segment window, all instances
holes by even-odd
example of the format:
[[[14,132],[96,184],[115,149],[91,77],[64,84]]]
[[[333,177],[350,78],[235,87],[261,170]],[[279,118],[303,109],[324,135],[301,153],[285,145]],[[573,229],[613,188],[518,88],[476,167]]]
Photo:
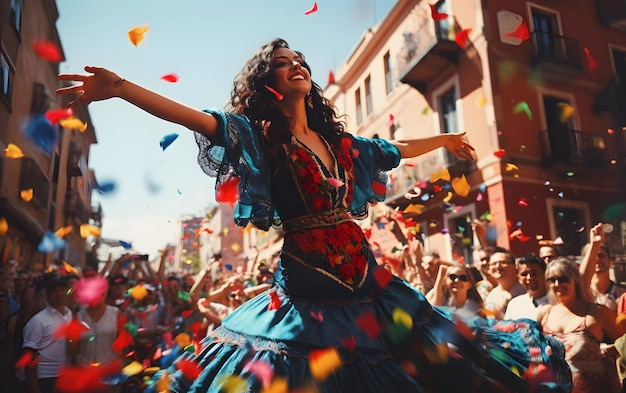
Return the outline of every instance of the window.
[[[20,176],[20,190],[33,189],[33,202],[41,208],[48,206],[48,199],[50,183],[47,177],[32,159],[24,158],[22,161]]]
[[[21,29],[21,20],[22,4],[22,0],[11,0],[10,13],[10,20],[13,25],[18,33]]]
[[[362,105],[361,101],[360,88],[355,91],[355,97],[356,117],[357,125],[361,124],[363,120],[362,111]]]
[[[0,52],[0,79],[1,95],[6,101],[10,105],[11,101],[13,84],[14,76],[14,72],[11,68],[9,64],[8,60],[6,56],[3,52]]]
[[[440,96],[441,129],[442,133],[453,133],[458,132],[458,120],[457,115],[456,100],[457,96],[454,86]]]
[[[365,86],[366,106],[366,113],[369,115],[373,110],[373,104],[371,90],[371,79],[369,75],[365,80]]]
[[[385,77],[385,81],[386,93],[389,94],[393,89],[393,83],[391,71],[390,55],[388,51],[384,56],[383,59],[384,71]]]
[[[534,30],[534,38],[538,57],[543,60],[554,61],[565,61],[568,57],[564,39],[560,34],[558,16],[551,12],[542,9],[532,8],[532,18]]]

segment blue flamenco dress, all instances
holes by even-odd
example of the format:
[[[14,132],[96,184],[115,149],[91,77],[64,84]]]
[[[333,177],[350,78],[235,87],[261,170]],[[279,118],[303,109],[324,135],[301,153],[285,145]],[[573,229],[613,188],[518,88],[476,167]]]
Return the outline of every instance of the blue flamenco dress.
[[[365,215],[368,202],[384,200],[386,171],[399,164],[400,154],[392,144],[380,139],[366,139],[346,134],[341,137],[341,146],[327,143],[334,160],[334,168],[326,168],[316,155],[294,137],[269,158],[262,135],[253,129],[245,117],[218,111],[210,111],[222,125],[218,136],[210,141],[199,133],[195,136],[200,149],[199,162],[207,174],[217,177],[217,187],[237,175],[240,198],[235,211],[235,222],[240,225],[251,223],[262,229],[281,224],[286,235],[272,289],[246,302],[231,314],[203,342],[199,353],[181,355],[173,364],[156,375],[154,379],[170,378],[170,392],[440,392],[493,392],[568,391],[571,377],[563,356],[563,347],[543,334],[534,321],[520,321],[499,325],[483,320],[466,323],[443,310],[431,306],[420,292],[377,265],[363,232],[353,219]],[[183,363],[195,365],[197,373],[184,373]],[[271,378],[259,371],[259,364],[270,370]]]

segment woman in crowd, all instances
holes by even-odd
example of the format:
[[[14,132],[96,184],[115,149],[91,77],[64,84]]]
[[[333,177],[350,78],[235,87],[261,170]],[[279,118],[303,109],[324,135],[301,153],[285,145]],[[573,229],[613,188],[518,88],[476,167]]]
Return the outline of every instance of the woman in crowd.
[[[440,265],[434,287],[426,296],[431,303],[436,306],[441,306],[449,310],[458,316],[468,319],[478,316],[483,305],[483,301],[476,288],[471,274],[466,266],[460,263],[456,263],[450,266]]]
[[[402,157],[415,157],[443,146],[460,159],[474,159],[474,150],[464,139],[464,134],[441,134],[424,138],[390,141],[357,137],[347,133],[330,102],[322,96],[322,88],[311,81],[310,70],[301,53],[291,50],[284,40],[277,39],[259,48],[236,76],[227,111],[193,109],[137,85],[102,67],[85,67],[86,74],[61,74],[60,79],[81,82],[59,90],[59,94],[79,94],[77,100],[85,104],[117,96],[161,118],[193,129],[200,150],[199,163],[208,175],[216,176],[217,197],[236,188],[239,198],[233,218],[240,227],[250,223],[265,231],[272,225],[285,230],[284,243],[272,289],[246,302],[222,321],[221,326],[209,334],[199,355],[183,355],[203,371],[194,377],[177,371],[169,388],[172,392],[220,392],[235,383],[243,391],[260,391],[271,383],[249,364],[263,363],[272,370],[272,382],[288,390],[313,389],[326,392],[383,392],[388,391],[417,392],[424,388],[445,391],[463,391],[472,386],[483,392],[500,391],[502,384],[517,390],[529,383],[512,372],[508,362],[484,362],[489,343],[475,342],[456,332],[453,324],[429,304],[420,292],[377,265],[365,235],[353,219],[366,216],[368,203],[385,199],[386,171],[398,165]],[[424,355],[443,351],[449,342],[464,353],[464,361],[449,355],[445,362]],[[546,356],[543,361],[547,368],[560,361],[557,356]],[[520,351],[520,359],[528,365],[527,351]],[[528,334],[543,342],[543,336],[530,330]]]

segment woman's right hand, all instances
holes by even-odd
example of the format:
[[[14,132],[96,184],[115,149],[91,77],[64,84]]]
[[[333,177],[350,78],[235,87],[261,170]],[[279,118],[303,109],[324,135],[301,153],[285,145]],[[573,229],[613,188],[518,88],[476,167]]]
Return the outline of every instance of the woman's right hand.
[[[60,88],[56,91],[58,95],[78,94],[77,98],[70,102],[70,106],[80,101],[86,105],[94,101],[105,100],[119,95],[119,91],[124,79],[120,77],[115,73],[105,68],[91,66],[87,66],[83,69],[90,74],[62,74],[58,75],[58,79],[66,81],[82,82],[81,84]]]

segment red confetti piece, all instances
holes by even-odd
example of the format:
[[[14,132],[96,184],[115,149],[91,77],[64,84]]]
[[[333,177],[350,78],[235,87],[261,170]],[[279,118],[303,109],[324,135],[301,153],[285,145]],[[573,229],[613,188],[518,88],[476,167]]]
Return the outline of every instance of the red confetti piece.
[[[529,39],[530,35],[527,24],[526,24],[525,20],[522,20],[522,21],[515,30],[505,34],[506,36],[514,38],[518,38],[524,41]]]
[[[160,79],[171,83],[175,83],[179,81],[180,79],[178,75],[174,73],[168,73],[170,74],[163,75]]]
[[[495,157],[502,158],[506,155],[506,151],[503,149],[499,149],[493,153]]]
[[[194,312],[194,310],[186,310],[182,311],[181,315],[183,318],[184,319],[190,317]]]
[[[90,329],[84,325],[77,319],[73,318],[69,323],[59,326],[53,334],[54,339],[66,338],[70,340],[76,340],[80,339],[80,336],[83,331],[87,331]]]
[[[387,127],[392,127],[394,123],[395,120],[395,116],[393,114],[389,114],[389,119],[387,123]]]
[[[318,312],[311,311],[310,315],[317,321],[317,322],[322,323],[324,319],[321,311],[316,311]]]
[[[57,123],[62,119],[67,118],[73,116],[73,110],[72,108],[68,108],[66,109],[51,109],[45,112],[45,116],[48,121],[52,124],[56,124]]]
[[[115,352],[120,353],[126,348],[130,346],[134,342],[133,337],[126,329],[122,329],[119,334],[114,341],[112,345],[112,348]]]
[[[520,206],[527,207],[528,205],[528,204],[525,198],[520,198],[518,202],[519,207]]]
[[[329,178],[325,179],[330,183],[330,185],[336,188],[338,188],[344,185],[344,182],[335,178]]]
[[[597,63],[591,54],[588,48],[586,47],[583,48],[583,49],[586,56],[589,69],[589,70],[593,72],[596,68],[597,67]]]
[[[458,46],[462,48],[465,48],[468,39],[469,33],[470,33],[472,29],[468,28],[463,30],[455,35],[455,40]]]
[[[32,48],[38,56],[44,60],[52,62],[60,62],[62,59],[61,53],[56,44],[51,41],[47,40],[35,40],[32,44]]]
[[[99,393],[97,392],[107,393],[109,385],[102,382],[102,378],[108,375],[113,375],[120,371],[120,365],[115,371],[108,366],[104,367],[83,366],[71,365],[62,365],[58,372],[58,377],[55,386],[55,391],[67,393],[73,393],[90,392]]]
[[[235,176],[225,181],[219,185],[216,191],[216,201],[219,203],[223,203],[233,205],[237,202],[239,198],[238,187],[239,182],[239,178]]]
[[[433,20],[438,21],[448,18],[448,14],[438,12],[435,5],[431,4],[429,4],[431,11],[431,15]]]
[[[274,291],[269,292],[270,298],[270,303],[268,306],[268,310],[278,310],[281,306],[282,302],[275,291]]]
[[[332,70],[330,70],[329,72],[328,79],[328,83],[326,84],[330,85],[335,84],[335,78],[334,74]]]
[[[26,352],[16,361],[15,366],[15,370],[20,370],[25,368],[28,367],[32,368],[36,367],[39,362],[40,358],[38,356],[34,357],[33,356],[32,352],[28,351],[30,352]]]
[[[176,367],[182,372],[183,378],[189,381],[193,381],[198,378],[201,373],[203,369],[198,363],[192,360],[183,358],[176,363]]]
[[[354,159],[358,158],[358,157],[360,153],[358,149],[352,149],[352,156]]]
[[[314,2],[313,7],[303,13],[306,15],[309,15],[314,13],[318,11],[318,7],[317,2]]]
[[[440,192],[444,189],[441,186],[437,185],[433,185],[433,189],[435,193]]]
[[[612,129],[610,128],[607,130],[608,134],[612,135],[616,132]]]
[[[379,334],[381,329],[374,315],[370,311],[366,311],[364,314],[357,318],[356,322],[360,329],[366,333],[371,339],[375,339]]]
[[[391,280],[393,275],[392,274],[389,270],[382,268],[377,268],[374,273],[374,277],[376,280],[380,288],[384,288],[388,285]]]
[[[386,185],[380,182],[379,182],[376,181],[372,183],[371,187],[375,194],[384,194],[386,191]]]
[[[345,338],[338,338],[339,341],[342,346],[350,352],[354,351],[356,347],[356,340],[354,336],[350,335],[349,337]]]
[[[279,101],[283,100],[284,96],[280,93],[271,87],[267,85],[265,85],[265,88],[269,91],[274,94],[277,100]]]

